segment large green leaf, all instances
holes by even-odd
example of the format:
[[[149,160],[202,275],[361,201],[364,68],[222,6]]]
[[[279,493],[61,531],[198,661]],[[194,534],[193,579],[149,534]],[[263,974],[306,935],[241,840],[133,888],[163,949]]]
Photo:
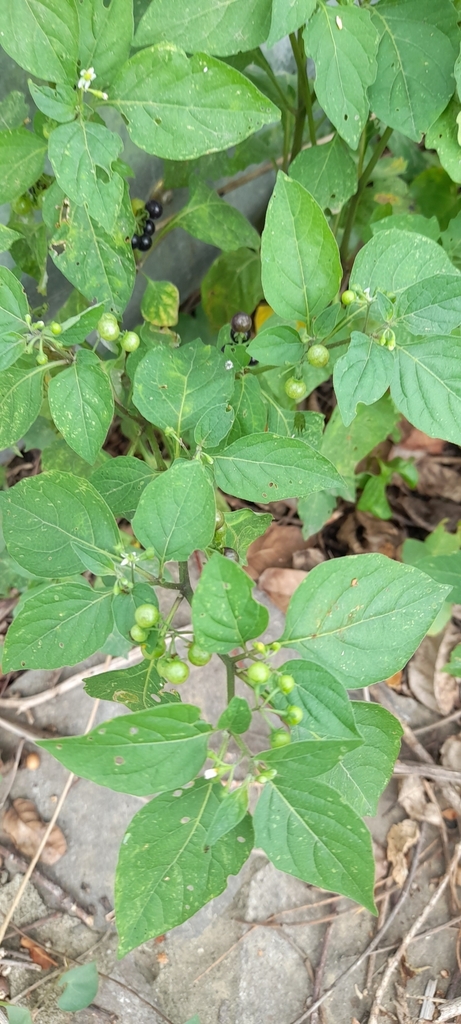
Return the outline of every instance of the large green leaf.
[[[314,59],[316,68],[315,88],[318,101],[342,137],[353,149],[357,148],[361,134],[367,120],[370,107],[367,89],[376,79],[377,67],[378,33],[367,10],[350,5],[339,11],[334,7],[321,4],[304,31],[304,36],[307,54]]]
[[[25,478],[4,494],[2,503],[4,536],[9,552],[21,566],[36,575],[45,578],[52,578],[68,576],[82,571],[82,563],[72,546],[73,542],[79,542],[89,555],[112,551],[119,540],[119,533],[113,516],[103,499],[88,481],[69,473],[51,471],[37,476]]]
[[[417,282],[439,275],[453,275],[456,271],[443,249],[431,239],[414,233],[390,228],[379,232],[358,253],[351,272],[351,287],[369,288],[372,295],[378,290],[399,293]]]
[[[60,123],[71,121],[75,118],[77,110],[77,96],[76,92],[70,85],[58,84],[53,87],[47,86],[41,86],[29,79],[28,85],[33,101],[40,111],[50,118]]]
[[[283,639],[285,644],[294,648],[305,658],[313,660],[328,670],[348,688],[355,688],[387,678],[405,665],[425,635],[448,594],[448,589],[435,583],[417,569],[397,563],[380,554],[368,554],[330,560],[314,568],[297,589],[290,602]]]
[[[41,745],[51,753],[66,767],[76,774],[118,792],[125,792],[140,796],[166,791],[189,782],[200,770],[206,759],[210,726],[199,720],[200,709],[188,704],[173,703],[155,707],[128,715],[124,715],[108,721],[82,736],[42,741]]]
[[[178,320],[179,303],[180,299],[177,287],[172,282],[152,280],[148,279],[141,303],[141,313],[144,319],[155,326],[165,327],[174,326]]]
[[[426,217],[422,214],[414,213],[402,213],[400,214],[392,214],[392,218],[385,217],[380,220],[372,222],[369,225],[373,235],[383,230],[395,229],[409,231],[428,237],[437,242],[440,237],[440,227],[436,216]]]
[[[226,252],[236,250],[243,246],[257,250],[260,244],[260,235],[241,212],[219,197],[216,191],[198,178],[190,180],[190,200],[175,218],[175,226],[181,227],[193,236]]]
[[[345,426],[338,406],[334,411],[329,421],[322,440],[321,453],[335,465],[343,480],[343,489],[336,490],[332,493],[340,494],[348,500],[354,500],[356,487],[355,470],[358,462],[378,444],[386,439],[398,422],[399,415],[389,396],[386,395],[371,406],[359,405],[357,414],[349,426]]]
[[[136,33],[135,41],[137,46],[142,46],[160,41],[173,42],[188,52],[204,51],[208,53],[225,56],[252,49],[266,39],[269,31],[271,11],[271,0],[186,0],[178,6],[166,0],[152,0],[141,20]]]
[[[294,438],[284,438],[267,432],[241,438],[214,457],[214,464],[217,484],[224,491],[247,500],[263,503],[290,497],[302,497],[320,490],[343,486],[341,478],[332,464],[305,442]]]
[[[137,368],[134,380],[133,401],[144,417],[161,428],[172,427],[178,435],[196,425],[207,407],[227,403],[233,391],[234,375],[225,368],[225,358],[215,347],[204,345],[198,339],[174,351],[162,344],[148,352]]]
[[[0,252],[4,252],[8,251],[11,247],[13,243],[22,237],[18,232],[9,228],[2,224],[0,224]]]
[[[275,708],[284,709],[290,704],[296,704],[302,708],[304,715],[301,725],[296,727],[294,734],[296,739],[324,740],[329,739],[344,740],[358,739],[359,734],[354,718],[351,704],[343,685],[322,667],[312,662],[301,660],[290,660],[281,667],[280,672],[292,674],[296,685],[288,697],[276,693],[273,701]]]
[[[83,581],[48,585],[29,597],[9,628],[5,642],[2,666],[4,671],[27,668],[59,668],[65,665],[75,665],[102,648],[113,627],[112,590],[94,591]]]
[[[360,815],[376,815],[379,798],[390,778],[399,752],[403,730],[397,719],[382,707],[376,704],[355,700],[351,705],[357,728],[364,741],[361,746],[346,753],[342,760],[325,775],[324,781],[338,792],[343,800]],[[303,724],[298,730],[302,736]]]
[[[238,565],[218,553],[214,553],[204,567],[192,601],[192,616],[195,640],[206,650],[224,653],[260,635],[266,629],[268,622],[268,613],[266,608],[255,601],[252,596],[254,583]]]
[[[419,429],[433,437],[442,438],[458,445],[461,441],[461,338],[440,336],[429,340],[412,340],[406,345],[397,345],[391,388],[392,398],[399,410]]]
[[[181,48],[165,43],[138,51],[123,67],[111,87],[110,101],[126,119],[129,132],[134,142],[148,152],[167,159],[189,159],[229,147],[241,141],[263,126],[279,119],[280,112],[248,79],[235,69],[211,57],[198,53],[189,59]]]
[[[186,561],[195,549],[205,549],[212,541],[215,529],[215,516],[216,512],[214,490],[211,474],[200,462],[177,459],[169,470],[158,475],[144,490],[132,523],[134,534],[145,548],[153,547],[162,566],[168,560]]]
[[[300,338],[298,332],[291,327],[284,325],[279,325],[274,327],[268,327],[257,334],[248,347],[249,354],[263,364],[278,366],[293,365],[299,362],[305,354],[305,347]]]
[[[334,387],[343,423],[348,426],[355,417],[358,402],[370,405],[379,400],[390,385],[393,370],[394,358],[391,352],[370,337],[358,331],[351,333],[351,341],[346,353],[335,364],[333,375]]]
[[[202,280],[201,289],[202,305],[213,329],[218,330],[231,319],[236,311],[242,311],[251,314],[263,296],[261,281],[261,264],[259,254],[249,248],[239,248],[238,250],[222,254],[212,265]]]
[[[77,81],[78,33],[78,20],[75,0],[3,0],[0,18],[1,42],[4,49],[20,66],[41,79],[72,84]]]
[[[46,149],[46,141],[22,126],[17,129],[0,131],[0,203],[4,203],[16,198],[33,185],[43,172]]]
[[[12,90],[0,103],[0,127],[11,129],[19,127],[24,124],[29,116],[29,109],[24,97],[23,93],[16,90]]]
[[[118,157],[123,146],[120,136],[107,129],[105,125],[86,121],[80,119],[58,126],[50,134],[48,153],[58,184],[70,200],[87,208],[89,216],[110,233],[114,228],[123,198],[124,190],[124,179],[112,170],[112,164]]]
[[[239,438],[264,431],[267,423],[267,411],[257,377],[251,374],[245,374],[244,376],[236,379],[231,404],[235,414],[232,426],[225,444],[230,445]]]
[[[265,785],[254,812],[255,841],[264,851],[276,867],[311,884],[326,888],[334,887],[335,891],[356,900],[375,913],[373,896],[374,864],[370,834],[357,814],[348,807],[336,791],[322,782],[305,777],[297,764],[280,759],[277,764],[277,776]]]
[[[116,457],[107,461],[94,472],[91,477],[91,482],[96,489],[100,493],[115,516],[131,520],[136,510],[140,497],[148,483],[153,479],[153,471],[140,459],[125,455]]]
[[[275,188],[268,207],[262,239],[261,257],[262,263],[262,279],[265,297],[272,308],[282,317],[307,323],[311,317],[326,307],[338,290],[341,277],[341,269],[337,244],[322,211],[311,195],[296,181],[279,172]]]
[[[278,40],[295,31],[309,19],[317,6],[317,0],[272,0],[272,12],[270,30],[266,45],[271,48]]]
[[[67,319],[61,322],[62,332],[59,338],[60,343],[66,347],[70,347],[81,344],[86,338],[96,327],[101,315],[104,311],[104,303],[98,303]]]
[[[253,844],[252,820],[248,815],[231,831],[205,851],[205,838],[219,805],[225,794],[222,785],[199,780],[192,787],[173,794],[161,795],[140,810],[131,822],[121,845],[116,877],[116,911],[120,940],[119,955],[124,955],[150,938],[163,933],[188,919],[207,902],[226,888],[228,874],[237,874],[250,854]]]
[[[290,166],[290,177],[298,181],[313,197],[322,209],[328,208],[336,212],[355,192],[357,188],[357,168],[348,148],[337,133],[330,142],[303,150],[298,155]]]
[[[269,527],[273,517],[266,513],[258,513],[246,508],[231,512],[225,513],[225,529],[224,544],[237,552],[242,563],[246,565],[248,548],[256,539],[264,534]]]
[[[0,420],[0,450],[5,448],[17,442],[29,429],[37,417],[41,408],[44,367],[39,366],[33,365],[13,366],[3,371],[0,376],[0,405],[2,413]]]
[[[29,331],[25,318],[29,310],[27,299],[23,288],[15,275],[5,267],[0,267],[0,371],[15,363],[23,351],[25,346],[24,335]]]
[[[458,125],[457,121],[460,111],[459,103],[453,99],[427,132],[425,140],[426,149],[436,149],[442,166],[454,182],[461,183],[461,164],[460,147],[458,139]]]
[[[123,704],[133,711],[139,711],[158,706],[158,704],[175,703],[180,701],[179,694],[163,690],[164,682],[158,674],[153,659],[145,659],[139,664],[130,666],[129,668],[105,672],[85,679],[85,691],[94,698]]]
[[[227,788],[224,798],[219,805],[207,833],[205,841],[205,846],[212,846],[236,827],[246,816],[248,809],[248,786],[240,786],[232,791]]]
[[[453,65],[457,55],[458,43],[457,12],[450,0],[438,0],[436,5],[430,0],[382,0],[379,4],[370,8],[372,19],[379,33],[378,70],[376,79],[370,90],[371,109],[386,124],[417,142],[443,111],[454,91]]]
[[[450,334],[461,322],[461,278],[458,274],[449,276],[436,275],[417,282],[399,294],[395,309],[395,322],[401,324],[414,335],[427,336],[445,334]]]
[[[328,772],[340,762],[347,752],[360,746],[362,741],[358,731],[355,736],[347,738],[324,739],[298,738],[294,743],[278,748],[263,751],[257,755],[258,759],[284,773],[287,768],[291,770],[295,768],[301,773],[304,779],[316,778]]]
[[[110,382],[94,352],[81,349],[77,351],[74,363],[53,378],[49,385],[48,394],[50,409],[55,425],[73,450],[92,465],[104,442],[113,417],[114,401]]]
[[[97,74],[96,87],[100,89],[112,81],[120,66],[128,58],[131,46],[133,33],[133,0],[112,0],[108,3],[103,0],[86,0],[77,4],[79,27],[79,54],[82,68],[94,67]]]

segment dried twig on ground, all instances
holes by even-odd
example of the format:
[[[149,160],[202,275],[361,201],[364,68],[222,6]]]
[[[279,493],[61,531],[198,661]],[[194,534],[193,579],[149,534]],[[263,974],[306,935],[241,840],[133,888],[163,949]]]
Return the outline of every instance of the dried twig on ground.
[[[461,1013],[461,998],[458,998],[443,1005],[439,1011],[438,1020],[440,1022],[452,1020]]]
[[[328,949],[332,930],[334,926],[334,918],[328,925],[325,931],[323,939],[319,964],[316,970],[312,998],[314,1002],[318,1000],[321,995],[321,991],[323,986],[323,979],[328,953]],[[319,1024],[320,1019],[318,1010],[315,1010],[312,1016],[312,1024]]]
[[[454,785],[461,785],[461,772],[451,768],[442,766],[435,764],[423,764],[416,762],[405,762],[398,760],[394,767],[394,775],[416,775],[420,777],[431,779],[438,783],[444,782],[448,782]]]

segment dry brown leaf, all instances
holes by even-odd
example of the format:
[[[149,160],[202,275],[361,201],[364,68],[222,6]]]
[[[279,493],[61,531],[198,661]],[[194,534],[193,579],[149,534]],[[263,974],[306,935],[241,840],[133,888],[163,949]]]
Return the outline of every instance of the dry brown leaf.
[[[403,532],[391,522],[380,520],[368,513],[354,509],[345,519],[338,531],[338,540],[349,548],[354,553],[379,552],[391,558],[396,558],[397,551],[403,540]]]
[[[252,579],[257,580],[263,571],[270,567],[287,568],[292,566],[293,554],[307,546],[303,538],[301,528],[295,525],[283,526],[277,523],[272,523],[264,535],[256,539],[250,546],[248,550],[248,563],[247,570]]]
[[[2,823],[4,829],[20,852],[30,858],[34,857],[47,827],[40,817],[34,803],[30,799],[18,798],[12,804],[3,814]],[[60,828],[56,824],[52,830],[40,858],[43,863],[50,865],[54,864],[66,853],[67,845],[65,838]]]
[[[445,445],[445,441],[435,438],[430,437],[416,428],[412,427],[402,441],[402,444],[405,449],[413,452],[420,451],[427,452],[434,455],[439,454],[443,451]]]
[[[459,698],[459,684],[455,678],[446,672],[442,671],[444,665],[449,661],[451,652],[461,640],[461,632],[456,624],[450,621],[445,630],[437,654],[434,673],[434,693],[440,713],[447,716],[454,710]]]
[[[386,852],[383,846],[373,839],[372,841],[374,861],[375,861],[375,884],[387,876],[389,864],[386,858]]]
[[[444,767],[455,769],[459,771],[461,770],[461,734],[456,735],[450,735],[444,742],[441,748],[441,762]]]
[[[307,548],[300,551],[294,552],[292,562],[293,568],[308,571],[310,571],[325,560],[325,555],[317,548]]]
[[[417,492],[426,496],[445,499],[459,503],[461,499],[461,481],[459,470],[436,459],[427,456],[417,461],[418,475]]]
[[[307,575],[306,571],[291,569],[267,568],[260,577],[258,583],[260,589],[264,591],[278,608],[284,612],[287,610],[290,599],[294,592]]]
[[[401,781],[399,792],[398,801],[403,807],[409,818],[415,821],[426,821],[432,824],[440,826],[441,822],[441,812],[437,805],[427,800],[426,793],[422,779],[417,776],[407,776]]]
[[[408,665],[407,678],[410,691],[415,699],[432,711],[438,712],[439,708],[434,693],[434,675],[438,649],[440,642],[440,636],[426,636]]]
[[[399,670],[391,676],[385,680],[386,685],[392,689],[400,690],[402,679],[402,670]]]
[[[45,970],[49,969],[51,967],[57,967],[58,963],[40,946],[32,939],[26,936],[22,936],[20,943],[21,947],[28,949],[32,961],[37,964]]]
[[[419,828],[417,822],[410,819],[406,819],[390,827],[387,837],[387,856],[392,865],[392,876],[397,885],[402,886],[408,874],[408,870],[405,855],[417,841],[419,836]]]

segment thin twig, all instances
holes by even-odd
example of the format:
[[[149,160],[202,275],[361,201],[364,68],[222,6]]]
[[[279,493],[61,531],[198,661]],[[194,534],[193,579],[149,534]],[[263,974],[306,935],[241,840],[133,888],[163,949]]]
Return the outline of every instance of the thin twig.
[[[21,738],[17,748],[13,766],[11,770],[2,796],[0,802],[0,810],[3,808],[8,798],[13,786],[17,773],[25,741],[25,739]]]
[[[408,775],[416,775],[420,777],[431,779],[438,783],[445,782],[449,782],[455,785],[461,785],[461,771],[435,764],[432,765],[415,762],[407,762],[397,761],[394,767],[393,774],[397,776]]]
[[[390,891],[386,891],[380,909],[380,911],[377,923],[377,932],[381,929],[386,919],[389,906],[390,895]],[[371,987],[375,967],[376,957],[376,949],[370,953],[365,984],[365,988],[368,992]]]
[[[442,1006],[439,1012],[438,1021],[440,1022],[447,1021],[451,1020],[458,1015],[461,1014],[461,998],[458,998]]]
[[[417,736],[431,731],[432,730],[438,729],[450,723],[458,720],[461,716],[461,709],[458,709],[451,714],[440,719],[430,724],[414,729],[414,734]]]
[[[197,983],[216,966],[224,960],[239,944],[243,939],[259,925],[257,923],[251,925],[231,946],[204,971],[193,980],[192,985]]]
[[[76,903],[72,897],[67,893],[55,882],[50,879],[35,868],[32,875],[32,879],[38,886],[47,890],[59,903],[62,909],[67,913],[72,916],[78,917],[87,927],[91,928],[94,923],[93,916]],[[0,855],[11,860],[20,873],[25,873],[28,869],[27,861],[18,855],[6,845],[0,843]]]
[[[398,949],[389,962],[377,990],[369,1018],[369,1024],[378,1024],[378,1020],[384,995],[393,974],[403,957],[408,946],[438,902],[449,884],[451,872],[455,872],[461,853],[461,844],[457,844],[454,855],[442,880],[430,899],[405,936]]]
[[[328,953],[328,948],[335,921],[335,913],[332,920],[328,925],[324,934],[320,958],[318,967],[315,973],[315,977],[312,1000],[316,1001],[321,995],[323,984],[323,979]],[[320,1018],[317,1009],[312,1016],[312,1024],[319,1024]]]

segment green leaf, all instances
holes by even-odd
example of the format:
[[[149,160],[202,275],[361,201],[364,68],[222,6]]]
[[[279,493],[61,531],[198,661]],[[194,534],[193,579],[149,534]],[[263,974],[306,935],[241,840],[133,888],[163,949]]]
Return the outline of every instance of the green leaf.
[[[443,276],[439,274],[433,277],[429,277],[416,283],[399,294],[395,309],[395,322],[400,324],[413,334],[422,336],[448,334],[461,324],[461,284],[460,275]]]
[[[340,494],[348,500],[355,500],[355,468],[357,463],[392,432],[399,419],[398,413],[389,397],[385,396],[371,406],[359,406],[357,414],[349,427],[345,427],[338,408],[334,410],[325,431],[320,452],[335,465],[342,478],[344,490],[337,490],[333,493]]]
[[[246,732],[251,724],[252,714],[248,702],[243,698],[235,696],[231,698],[227,707],[218,720],[217,728],[231,732],[235,734],[241,734]]]
[[[199,420],[194,430],[194,439],[196,443],[204,448],[215,448],[226,436],[229,432],[234,420],[234,411],[230,406],[216,405],[206,410],[202,417]]]
[[[0,223],[0,252],[4,252],[9,250],[14,242],[22,237],[17,231],[12,230],[4,225]]]
[[[195,549],[204,549],[211,543],[215,530],[215,497],[211,474],[200,462],[177,459],[167,471],[160,474],[147,486],[142,495],[132,523],[134,534],[145,548],[153,547],[162,566],[168,560],[186,561]]]
[[[69,85],[65,84],[58,84],[53,87],[47,86],[39,86],[29,78],[28,83],[29,90],[33,100],[38,109],[48,117],[60,123],[63,122],[71,121],[75,118],[76,112],[77,98],[75,90]]]
[[[348,148],[337,134],[330,142],[301,151],[290,166],[290,177],[298,181],[313,197],[322,209],[328,208],[335,212],[339,211],[346,201],[357,191],[357,168]]]
[[[373,235],[383,230],[395,229],[409,231],[425,236],[437,242],[440,237],[440,227],[435,215],[429,218],[417,213],[410,213],[406,214],[393,214],[391,220],[387,217],[369,224]]]
[[[305,347],[301,341],[298,332],[291,327],[282,324],[259,331],[248,347],[248,351],[251,356],[264,364],[277,366],[294,365],[301,360],[305,352]]]
[[[231,404],[236,414],[227,441],[227,446],[240,438],[264,431],[267,423],[267,411],[257,377],[251,374],[246,374],[236,379]]]
[[[37,292],[46,296],[48,277],[46,266],[48,253],[47,248],[47,237],[46,228],[43,222],[36,221],[28,225],[27,233],[12,244],[11,255],[17,266],[25,273],[37,280]],[[20,219],[14,219],[13,223],[19,227]]]
[[[113,417],[114,403],[110,382],[94,352],[80,349],[72,366],[53,377],[48,387],[48,398],[52,417],[56,426],[71,448],[92,465],[104,442]]]
[[[264,534],[269,527],[273,517],[267,513],[257,513],[249,509],[241,509],[236,511],[225,513],[225,530],[224,545],[235,550],[244,565],[247,561],[247,553],[250,546],[256,539]]]
[[[10,626],[4,648],[2,663],[4,671],[27,668],[59,668],[65,665],[74,665],[91,656],[103,646],[113,627],[112,605],[112,590],[94,591],[83,582],[49,584],[37,593],[32,593]]]
[[[173,42],[189,52],[203,51],[223,56],[227,56],[257,46],[267,38],[270,22],[270,3],[266,0],[195,0],[186,0],[179,8],[165,0],[152,0],[140,22],[135,39],[136,46],[142,46],[160,41]]]
[[[94,67],[97,75],[96,87],[100,89],[110,83],[121,66],[129,56],[133,34],[133,0],[110,0],[109,4],[101,0],[84,0],[86,2],[77,4],[77,10],[79,22],[79,54],[82,68]]]
[[[173,350],[165,346],[159,346],[149,351],[137,368],[134,379],[133,402],[146,419],[161,428],[172,427],[179,436],[197,424],[207,406],[211,407],[229,400],[233,390],[234,381],[233,374],[225,370],[225,357],[213,347],[204,345],[199,339],[181,348]]]
[[[304,717],[302,723],[294,729],[294,739],[299,740],[357,740],[360,735],[355,722],[351,704],[343,685],[321,666],[309,661],[299,660],[290,660],[281,667],[280,671],[292,675],[295,680],[296,686],[287,698],[281,694],[276,694],[273,703],[279,709],[284,709],[290,704],[296,704],[304,710]]]
[[[185,784],[195,777],[206,760],[208,739],[211,728],[199,719],[200,709],[188,704],[172,703],[109,720],[83,736],[41,741],[41,745],[75,774],[116,791],[144,797],[155,792],[163,792]]]
[[[124,193],[124,179],[112,170],[112,165],[118,157],[123,146],[120,136],[111,131],[104,125],[79,119],[55,128],[50,134],[48,148],[49,157],[59,185],[69,199],[81,206],[86,206],[88,214],[108,232],[112,232],[118,216]]]
[[[248,811],[248,786],[240,786],[232,791],[226,790],[224,798],[219,805],[208,829],[205,839],[205,847],[211,847],[217,843],[222,837],[226,835],[239,825],[240,822],[245,818]]]
[[[31,443],[34,438],[28,440],[29,449],[37,447],[42,448],[41,464],[42,472],[57,470],[67,473],[71,473],[75,476],[82,477],[89,479],[93,471],[106,460],[107,456],[105,452],[101,451],[92,467],[73,451],[62,438],[57,438],[55,431],[48,425],[48,421],[44,421],[51,435],[51,441],[44,436],[45,444]],[[40,442],[40,433],[36,439]],[[34,426],[31,431],[36,431]],[[44,424],[43,429],[47,429]]]
[[[442,438],[459,445],[461,438],[461,354],[457,338],[440,336],[430,340],[416,340],[404,345],[397,345],[393,376],[391,384],[391,395],[397,407],[414,426],[433,437]]]
[[[261,281],[261,261],[258,253],[246,248],[241,248],[236,251],[223,254],[214,262],[202,280],[201,293],[203,307],[212,327],[217,330],[230,321],[236,310],[251,314],[263,297]]]
[[[369,288],[372,295],[378,290],[393,292],[397,295],[402,291],[419,281],[438,275],[452,275],[456,273],[451,262],[441,247],[429,238],[411,232],[391,229],[381,231],[360,250],[355,260],[351,275],[351,287]]]
[[[17,442],[28,430],[37,417],[41,408],[44,367],[24,365],[8,368],[0,375],[0,406],[2,410],[2,415],[0,423],[0,450],[5,448]]]
[[[295,31],[309,19],[313,13],[317,5],[317,0],[272,0],[272,13],[270,31],[266,44],[270,48],[279,40]]]
[[[283,438],[267,432],[241,438],[215,456],[214,463],[217,485],[224,491],[249,501],[264,503],[295,496],[302,497],[320,490],[342,486],[341,478],[331,463],[303,441],[292,438]]]
[[[457,55],[458,32],[456,11],[450,0],[440,0],[435,7],[431,0],[381,0],[380,5],[369,9],[380,38],[377,60],[378,70],[375,82],[370,89],[371,108],[382,121],[415,141],[419,141],[422,133],[427,131],[446,106],[454,91],[453,65]]]
[[[66,986],[64,991],[58,999],[57,1004],[60,1009],[75,1012],[86,1008],[93,1002],[98,990],[99,981],[97,969],[95,961],[71,969],[60,977],[59,982]]]
[[[370,834],[359,817],[343,801],[336,791],[322,782],[305,777],[296,764],[292,765],[281,760],[277,767],[278,775],[264,786],[254,814],[255,843],[262,848],[276,867],[311,884],[332,889],[359,902],[375,913],[373,896],[374,864]]]
[[[138,52],[123,66],[111,88],[110,103],[125,117],[131,138],[141,149],[167,159],[188,159],[233,146],[267,124],[280,120],[280,110],[273,104],[243,75],[230,66],[201,53],[188,58],[182,49],[167,43],[161,43]]]
[[[166,327],[175,325],[178,321],[179,305],[179,291],[175,285],[167,281],[147,280],[146,286],[141,303],[141,311],[143,318],[152,324]]]
[[[452,100],[447,107],[434,123],[426,134],[425,143],[426,149],[436,149],[443,168],[447,171],[454,182],[461,183],[461,168],[460,147],[458,139],[458,130],[457,117],[460,111],[460,106],[456,100]]]
[[[25,344],[24,337],[29,329],[25,319],[29,309],[28,302],[23,288],[15,275],[5,267],[0,267],[0,370],[6,369],[14,363],[24,351]],[[0,241],[2,236],[2,231],[17,237],[16,232],[12,232],[0,225]]]
[[[41,79],[48,79],[52,82],[73,84],[77,78],[78,36],[78,24],[75,0],[3,0],[2,9],[2,46],[10,56],[25,70]]]
[[[107,234],[101,226],[92,221],[85,207],[71,204],[67,217],[55,227],[56,209],[53,213],[53,235],[51,243],[50,254],[56,266],[81,294],[91,302],[96,298],[97,302],[105,303],[115,314],[122,315],[132,293],[135,276],[135,265],[130,243],[131,225],[128,233],[123,214],[119,217],[112,234]],[[58,188],[61,197],[58,204],[65,198]]]
[[[163,933],[186,920],[206,903],[226,889],[228,874],[237,874],[249,856],[253,843],[253,832],[250,816],[205,852],[205,837],[224,793],[222,785],[199,780],[193,786],[175,795],[169,794],[161,795],[141,809],[131,822],[121,846],[116,878],[116,909],[120,941],[119,956],[124,955],[150,938]]]
[[[135,512],[144,489],[153,480],[153,472],[142,460],[125,455],[110,459],[97,469],[91,476],[91,483],[101,495],[115,516],[131,520]]]
[[[195,238],[226,251],[233,251],[244,246],[258,251],[261,237],[245,216],[237,209],[219,197],[216,191],[199,179],[192,178],[189,185],[190,192],[189,203],[175,216],[175,227],[181,227]]]
[[[65,346],[70,347],[82,343],[91,332],[95,329],[100,318],[104,310],[104,303],[99,303],[61,322],[62,329],[62,333],[59,338],[60,343]]]
[[[351,705],[357,728],[365,741],[358,748],[346,753],[342,760],[325,775],[324,781],[339,793],[344,802],[360,815],[376,816],[378,800],[391,777],[395,762],[398,757],[403,729],[396,718],[379,705],[362,701],[352,701]]]
[[[296,181],[279,172],[275,188],[268,207],[261,246],[262,278],[265,298],[269,304],[281,317],[308,323],[311,317],[325,308],[334,297],[339,288],[341,273],[338,246],[322,211],[311,195]]]
[[[449,585],[452,589],[450,595],[450,600],[459,603],[461,599],[461,552],[457,551],[450,554],[431,555],[426,545],[421,545],[422,556],[418,551],[418,556],[415,558],[409,541],[405,541],[403,552],[403,557],[406,564],[416,565],[418,569],[440,584]]]
[[[126,669],[110,671],[85,679],[85,691],[93,698],[125,704],[131,711],[137,712],[163,704],[176,703],[180,701],[179,695],[173,692],[163,691],[164,682],[160,677],[156,669],[154,660],[145,659],[139,665],[133,665]]]
[[[111,512],[99,494],[87,480],[74,477],[71,473],[49,472],[37,476],[25,478],[4,494],[2,504],[4,538],[10,553],[21,566],[43,579],[69,576],[82,571],[81,559],[74,552],[71,542],[78,541],[91,554],[95,556],[114,549],[119,540],[119,532]]]
[[[8,1003],[1,1002],[0,1005],[6,1007],[6,1013],[9,1024],[32,1024],[32,1018],[30,1012],[26,1008],[18,1006],[14,1006]]]
[[[370,405],[379,400],[390,385],[393,371],[394,358],[391,352],[370,337],[358,331],[352,331],[351,341],[346,353],[335,364],[333,375],[334,388],[343,422],[347,427],[355,418],[358,402]]]
[[[11,130],[0,131],[0,203],[5,203],[18,197],[34,184],[43,172],[46,149],[46,141],[25,128],[21,127]]]
[[[326,491],[321,491],[298,502],[298,514],[303,524],[303,538],[307,539],[319,531],[328,520],[336,505],[336,497],[331,495]]]
[[[10,129],[17,128],[24,124],[29,115],[29,109],[24,97],[23,93],[13,89],[0,103],[0,127]]]
[[[356,688],[389,677],[405,665],[425,635],[448,593],[447,589],[436,584],[417,569],[399,564],[379,554],[369,554],[331,560],[316,566],[298,588],[290,601],[283,640],[286,645],[293,647],[304,657],[313,660],[328,670],[347,687]]]
[[[339,12],[335,8],[321,4],[304,31],[304,36],[307,55],[314,59],[316,67],[315,90],[319,103],[341,136],[353,150],[357,148],[362,131],[368,118],[369,104],[367,88],[375,81],[377,70],[378,33],[367,10],[349,5]]]
[[[225,653],[260,635],[266,629],[268,622],[268,610],[252,598],[254,583],[238,565],[218,553],[214,553],[204,567],[192,600],[192,617],[196,642],[206,650],[219,653]]]
[[[380,519],[387,520],[392,517],[392,510],[386,496],[386,488],[390,480],[392,474],[391,470],[374,475],[371,475],[366,482],[359,500],[357,503],[357,509],[370,513]]]
[[[457,215],[450,220],[448,227],[441,235],[442,243],[445,250],[448,256],[458,268],[461,260],[461,210]]]

